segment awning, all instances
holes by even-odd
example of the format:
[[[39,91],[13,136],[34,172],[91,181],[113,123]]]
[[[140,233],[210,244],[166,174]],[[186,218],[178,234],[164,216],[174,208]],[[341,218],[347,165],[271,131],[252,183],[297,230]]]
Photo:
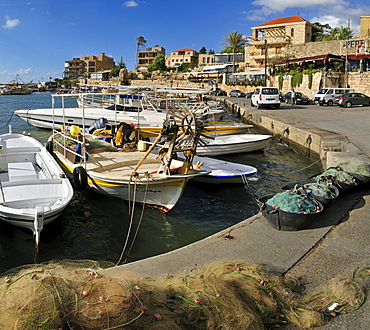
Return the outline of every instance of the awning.
[[[201,71],[199,72],[186,72],[182,74],[186,74],[191,75],[208,74],[216,74],[220,72],[218,71],[209,71],[205,72]]]
[[[334,59],[338,61],[342,61],[341,56],[334,55],[330,54],[325,54],[327,55],[321,55],[309,57],[302,58],[285,61],[275,63],[274,66],[281,66],[285,64],[301,62],[310,62],[318,60]]]
[[[232,66],[232,64],[222,64],[224,65],[219,65],[205,66],[203,69],[203,71],[209,70],[213,70],[224,69],[228,67],[228,66]]]
[[[236,73],[232,74],[236,76],[243,75],[250,75],[248,76],[257,75],[263,75],[265,74],[265,70],[256,70],[252,71],[244,72]]]

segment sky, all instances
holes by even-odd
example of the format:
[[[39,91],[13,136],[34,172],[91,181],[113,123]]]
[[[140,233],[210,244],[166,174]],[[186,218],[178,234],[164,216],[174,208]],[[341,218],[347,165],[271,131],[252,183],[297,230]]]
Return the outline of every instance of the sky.
[[[360,16],[370,16],[370,0],[308,0],[304,1],[290,0],[124,0],[0,0],[0,83],[9,83],[17,76],[25,82],[49,81],[62,77],[65,61],[78,57],[103,53],[114,58],[117,64],[122,59],[130,71],[134,69],[136,62],[137,38],[142,35],[146,41],[145,48],[157,45],[166,48],[166,55],[173,51],[184,48],[189,48],[199,51],[203,46],[208,51],[213,50],[217,53],[223,49],[223,37],[235,31],[249,37],[253,27],[279,17],[299,15],[312,23],[328,24],[332,27],[348,26],[348,21],[355,34],[359,32]]]

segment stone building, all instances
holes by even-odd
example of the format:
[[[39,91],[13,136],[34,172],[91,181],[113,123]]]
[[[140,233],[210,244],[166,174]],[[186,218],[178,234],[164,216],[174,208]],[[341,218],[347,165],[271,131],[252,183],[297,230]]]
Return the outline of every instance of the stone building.
[[[179,66],[183,63],[193,63],[195,67],[198,66],[199,60],[199,54],[197,51],[187,48],[182,49],[171,52],[170,56],[166,56],[166,66],[169,67],[174,67]]]
[[[288,53],[289,46],[300,44],[306,44],[314,41],[314,33],[321,30],[318,27],[299,16],[289,16],[275,19],[252,28],[252,37],[250,37],[250,43],[245,49],[245,63],[246,69],[260,70],[266,67],[272,58],[283,58],[288,59],[293,55]]]
[[[77,57],[73,58],[73,60],[65,61],[65,70],[63,73],[63,78],[76,78],[83,77],[93,72],[112,69],[115,65],[114,59],[111,57],[105,55],[105,53],[101,53],[98,55],[92,55]]]
[[[148,48],[147,48],[143,51],[138,51],[137,65],[137,69],[147,69],[149,65],[153,63],[154,59],[159,55],[164,55],[165,57],[165,50],[166,49],[161,46],[155,45],[155,46]]]

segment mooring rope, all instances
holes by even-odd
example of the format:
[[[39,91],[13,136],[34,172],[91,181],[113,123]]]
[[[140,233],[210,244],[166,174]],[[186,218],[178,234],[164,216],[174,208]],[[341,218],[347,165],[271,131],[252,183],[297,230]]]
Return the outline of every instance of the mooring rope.
[[[141,213],[135,233],[130,246],[126,255],[126,257],[123,263],[125,263],[126,262],[128,257],[131,252],[133,246],[138,234],[139,229],[141,225],[144,213],[146,202],[147,195],[149,184],[149,173],[147,172],[145,172],[146,182],[146,184],[144,196],[142,209]]]
[[[132,204],[132,208],[130,208],[131,212],[130,213],[130,222],[126,238],[125,243],[123,248],[119,259],[117,263],[116,262],[116,266],[118,266],[122,260],[123,257],[127,247],[129,238],[131,232],[135,210],[136,192],[136,185],[137,187],[136,180],[135,179],[134,190],[134,194]],[[132,175],[131,175],[128,187],[130,188],[131,185]],[[130,204],[130,199],[129,201],[129,206]]]

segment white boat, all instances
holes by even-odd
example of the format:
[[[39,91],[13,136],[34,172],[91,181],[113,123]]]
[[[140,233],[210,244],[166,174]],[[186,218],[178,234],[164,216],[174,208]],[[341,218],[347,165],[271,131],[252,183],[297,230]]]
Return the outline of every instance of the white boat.
[[[216,135],[213,139],[206,137],[202,138],[199,142],[197,149],[197,155],[204,156],[215,156],[231,154],[258,151],[264,149],[268,145],[270,140],[272,137],[271,135],[257,134],[236,134],[232,135]]]
[[[112,125],[122,122],[129,122],[144,128],[156,128],[161,129],[163,121],[166,117],[166,112],[168,108],[180,107],[185,106],[180,103],[164,109],[158,107],[151,103],[154,100],[146,102],[146,106],[136,111],[126,111],[125,108],[117,106],[106,108],[91,106],[92,101],[88,101],[84,102],[85,97],[91,97],[91,94],[96,98],[100,95],[106,97],[112,96],[116,97],[121,95],[116,93],[83,93],[85,94],[70,94],[69,97],[78,97],[80,106],[79,107],[65,108],[55,108],[54,103],[52,108],[40,109],[23,109],[15,110],[13,113],[31,125],[41,128],[48,129],[60,129],[62,125],[76,125],[80,127],[89,127],[96,120],[103,117],[108,120],[108,124]],[[196,115],[202,115],[216,121],[220,118],[224,111],[218,110],[212,111],[205,103],[189,103],[184,105],[189,109]]]
[[[34,138],[25,135],[8,133],[0,136],[0,219],[1,219],[13,225],[31,229],[35,237],[36,247],[39,244],[40,234],[44,226],[57,218],[69,203],[73,196],[73,189],[68,178],[63,171],[44,146]]]
[[[186,182],[192,178],[207,173],[192,166],[192,159],[195,153],[199,131],[191,129],[191,125],[196,124],[196,118],[192,112],[183,108],[176,113],[172,112],[173,118],[167,117],[157,141],[164,137],[169,141],[160,151],[158,156],[151,153],[157,143],[155,143],[146,151],[131,150],[130,147],[135,146],[135,130],[126,130],[123,125],[116,127],[114,140],[115,145],[88,135],[78,130],[78,126],[70,127],[75,130],[65,131],[54,131],[48,142],[48,149],[53,152],[55,157],[67,174],[73,178],[77,187],[90,189],[99,193],[124,199],[130,202],[138,203],[157,208],[166,213],[173,208],[182,195]],[[174,154],[181,151],[187,154],[187,160],[183,162],[173,159]]]
[[[193,160],[195,164],[200,163],[202,164],[201,168],[207,171],[211,172],[200,176],[195,177],[191,180],[195,181],[210,184],[245,184],[246,180],[252,181],[256,181],[258,180],[256,168],[248,165],[236,163],[218,159],[207,157],[194,156]]]

